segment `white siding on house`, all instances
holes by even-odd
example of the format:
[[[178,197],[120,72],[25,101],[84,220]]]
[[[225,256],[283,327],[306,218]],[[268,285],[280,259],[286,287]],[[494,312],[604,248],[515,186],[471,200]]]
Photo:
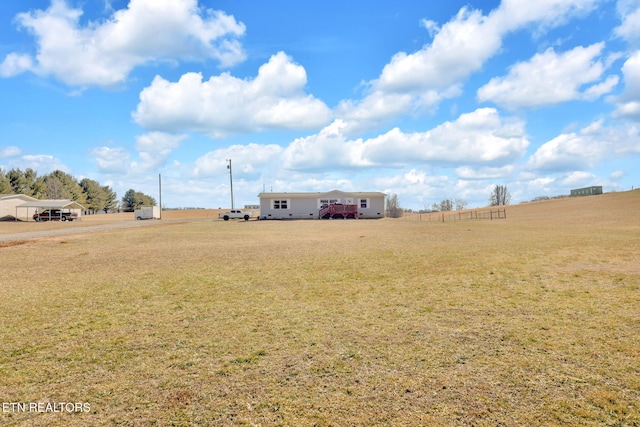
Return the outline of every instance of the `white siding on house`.
[[[355,192],[351,193],[335,190],[327,193],[260,193],[258,196],[260,200],[260,217],[266,219],[318,219],[320,209],[324,206],[335,203],[344,204],[356,204],[358,208],[359,218],[384,218],[384,202],[385,194],[378,192]]]

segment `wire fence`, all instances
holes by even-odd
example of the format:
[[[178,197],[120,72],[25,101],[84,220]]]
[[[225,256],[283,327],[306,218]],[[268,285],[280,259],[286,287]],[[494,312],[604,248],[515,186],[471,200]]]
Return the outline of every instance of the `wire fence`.
[[[408,220],[438,222],[445,222],[469,220],[491,220],[506,219],[506,209],[488,209],[476,210],[454,211],[440,212],[418,213],[411,213],[405,212],[401,219]]]

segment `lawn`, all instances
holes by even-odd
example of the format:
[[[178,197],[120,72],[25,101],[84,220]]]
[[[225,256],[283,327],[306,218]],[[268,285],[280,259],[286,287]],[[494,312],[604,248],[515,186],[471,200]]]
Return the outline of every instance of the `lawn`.
[[[18,406],[3,405],[0,424],[10,426],[253,426],[518,426],[523,425],[640,426],[640,222],[637,218],[640,191],[508,207],[506,220],[472,220],[440,223],[405,219],[334,221],[274,221],[224,222],[209,218],[144,227],[60,236],[0,248],[0,339],[0,401],[27,404],[23,413]],[[47,412],[46,403],[81,403],[80,410]],[[42,411],[29,411],[29,403],[40,403]]]

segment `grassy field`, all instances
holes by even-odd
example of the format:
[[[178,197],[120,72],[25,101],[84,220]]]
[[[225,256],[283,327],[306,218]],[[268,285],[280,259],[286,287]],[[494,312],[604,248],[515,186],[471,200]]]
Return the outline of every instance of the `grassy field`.
[[[509,206],[506,220],[474,220],[439,223],[406,218],[397,220],[224,222],[205,217],[184,222],[167,220],[160,225],[53,237],[0,247],[0,400],[4,402],[0,426],[386,426],[640,426],[640,191]],[[46,403],[86,403],[79,411],[46,412]],[[17,403],[41,403],[41,410],[20,412]]]

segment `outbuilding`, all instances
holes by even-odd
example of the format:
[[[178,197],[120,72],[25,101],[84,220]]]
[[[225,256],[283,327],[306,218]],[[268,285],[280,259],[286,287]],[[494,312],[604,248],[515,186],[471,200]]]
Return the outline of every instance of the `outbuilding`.
[[[603,194],[602,186],[590,186],[592,187],[588,187],[576,189],[572,189],[570,193],[572,197],[578,196],[582,196],[597,195]]]
[[[62,212],[76,213],[79,220],[85,207],[72,200],[66,199],[38,200],[35,199],[31,201],[28,201],[16,206],[16,218],[25,218],[28,220],[32,219],[33,213],[40,212],[43,210],[59,210]]]
[[[38,201],[34,198],[23,194],[11,194],[9,195],[0,195],[0,221],[28,220],[28,216],[19,217],[16,208],[25,203]],[[28,215],[28,212],[20,212],[24,215]]]
[[[367,219],[384,217],[385,194],[381,192],[345,192],[337,190],[327,192],[285,192],[281,193],[265,192],[259,194],[260,204],[260,218],[265,219],[320,219],[320,210],[329,205],[355,205],[357,209],[357,214],[356,218]]]

